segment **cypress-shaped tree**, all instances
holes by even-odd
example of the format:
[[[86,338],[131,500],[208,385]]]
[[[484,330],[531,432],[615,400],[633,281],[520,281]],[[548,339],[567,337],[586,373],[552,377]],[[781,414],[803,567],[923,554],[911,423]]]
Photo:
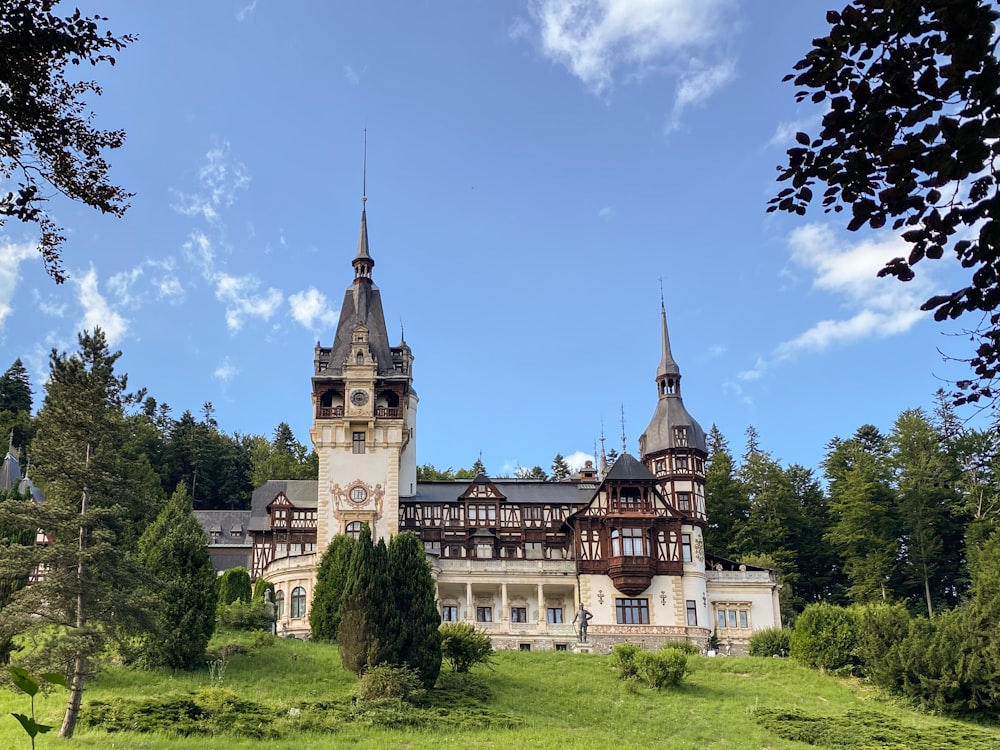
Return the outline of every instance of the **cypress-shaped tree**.
[[[214,630],[217,580],[205,542],[204,530],[194,515],[191,500],[182,482],[154,522],[146,529],[139,541],[140,560],[155,580],[155,594],[161,606],[156,615],[156,630],[146,636],[143,651],[149,665],[185,669],[190,669],[203,664],[207,644]]]
[[[389,573],[389,590],[394,605],[388,617],[386,639],[390,652],[389,659],[393,664],[409,666],[418,672],[425,687],[433,687],[440,671],[442,658],[440,626],[441,618],[437,608],[435,587],[422,542],[414,532],[403,532],[392,539],[388,551]]]
[[[353,536],[345,535],[336,535],[323,555],[317,573],[317,579],[309,615],[312,638],[319,641],[336,641],[341,619],[341,603],[347,581],[352,554],[357,542]]]
[[[338,632],[338,642],[342,664],[348,670],[359,675],[370,667],[386,662],[388,650],[385,638],[387,608],[386,602],[389,597],[386,547],[383,539],[373,545],[370,527],[364,525],[351,557],[347,581],[341,602],[341,620]]]
[[[224,571],[219,582],[218,597],[218,605],[223,606],[228,605],[238,600],[248,604],[251,600],[252,594],[250,577],[248,571],[241,566]]]

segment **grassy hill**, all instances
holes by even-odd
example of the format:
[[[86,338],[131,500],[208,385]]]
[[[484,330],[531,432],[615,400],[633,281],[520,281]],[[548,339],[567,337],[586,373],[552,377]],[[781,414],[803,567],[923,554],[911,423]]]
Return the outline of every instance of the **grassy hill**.
[[[84,712],[73,746],[81,748],[145,748],[150,750],[192,748],[270,748],[296,750],[350,746],[360,748],[633,748],[1000,748],[1000,729],[929,716],[883,700],[862,684],[818,674],[787,660],[691,657],[692,671],[681,688],[662,692],[620,682],[612,671],[608,657],[560,652],[500,652],[492,669],[478,668],[473,675],[455,675],[444,669],[438,688],[429,692],[416,708],[389,702],[356,704],[351,696],[356,679],[340,667],[336,647],[321,644],[221,636],[212,647],[240,651],[229,656],[221,682],[207,669],[195,673],[143,672],[111,667],[93,681],[85,696]],[[0,691],[0,749],[29,747],[27,739],[9,712],[27,710],[27,697],[5,690]],[[40,718],[58,726],[67,696],[60,689],[38,703]],[[49,734],[38,739],[40,748],[66,745]],[[106,731],[101,725],[126,730],[133,727],[154,728],[155,732]]]

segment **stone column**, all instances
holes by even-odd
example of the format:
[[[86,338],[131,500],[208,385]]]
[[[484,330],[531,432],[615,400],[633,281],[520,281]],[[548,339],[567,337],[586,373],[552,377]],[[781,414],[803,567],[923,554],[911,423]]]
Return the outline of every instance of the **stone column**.
[[[507,582],[501,582],[501,611],[499,621],[504,624],[502,629],[509,630],[509,614]]]
[[[471,582],[467,582],[466,587],[466,599],[467,603],[466,612],[466,621],[473,622],[475,613],[473,607],[472,589]]]
[[[544,596],[543,585],[540,582],[537,586],[538,610],[538,629],[542,631],[547,630],[547,614]]]

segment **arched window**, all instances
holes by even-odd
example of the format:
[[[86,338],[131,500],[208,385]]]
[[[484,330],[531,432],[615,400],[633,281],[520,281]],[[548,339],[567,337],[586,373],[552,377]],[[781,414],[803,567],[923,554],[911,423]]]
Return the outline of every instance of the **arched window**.
[[[290,614],[292,618],[301,618],[305,616],[306,608],[306,596],[304,588],[300,587],[295,587],[291,594]]]
[[[356,539],[359,538],[363,524],[361,521],[352,521],[347,524],[345,530],[346,535],[352,536]]]
[[[277,590],[275,601],[276,607],[277,619],[283,619],[285,612],[285,592],[282,590]]]

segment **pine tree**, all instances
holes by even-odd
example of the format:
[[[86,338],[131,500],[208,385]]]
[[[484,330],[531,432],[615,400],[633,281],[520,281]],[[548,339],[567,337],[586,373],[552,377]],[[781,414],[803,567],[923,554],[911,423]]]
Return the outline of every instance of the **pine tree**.
[[[17,358],[11,366],[0,378],[0,411],[19,412],[30,412],[32,407],[32,394],[29,377],[21,359]]]
[[[441,618],[437,607],[435,586],[422,542],[414,532],[403,532],[392,539],[388,551],[389,591],[392,592],[393,607],[388,616],[385,638],[389,649],[388,661],[394,664],[408,666],[418,672],[425,688],[433,687],[440,671],[442,658],[440,626]]]
[[[557,453],[553,459],[551,467],[552,471],[552,481],[562,481],[568,478],[571,474],[571,470],[564,458],[560,453]]]
[[[122,454],[127,438],[123,409],[128,400],[125,376],[115,375],[114,366],[121,353],[109,353],[103,332],[96,330],[79,336],[79,351],[70,356],[52,351],[51,370],[33,444],[33,477],[48,498],[43,505],[21,504],[17,522],[45,532],[49,545],[6,548],[0,562],[0,573],[37,569],[45,572],[40,582],[18,591],[5,609],[0,626],[0,637],[45,628],[52,639],[45,655],[71,667],[70,697],[60,734],[65,738],[73,735],[91,659],[103,651],[107,637],[140,632],[149,625],[148,604],[141,599],[145,574],[131,556],[131,546],[124,540],[137,538],[138,515],[127,513],[132,503],[144,504],[147,488],[136,482]]]
[[[736,557],[735,532],[749,515],[749,501],[745,488],[737,477],[733,457],[729,450],[727,440],[714,424],[708,434],[709,461],[706,473],[706,509],[709,521],[704,536],[706,548],[710,553],[729,558]]]
[[[359,675],[369,667],[386,662],[389,648],[384,638],[387,615],[386,603],[389,597],[387,550],[383,539],[373,545],[371,531],[367,524],[362,527],[358,541],[352,553],[347,582],[341,601],[341,620],[338,632],[338,643],[342,664],[347,670]]]
[[[183,669],[191,669],[204,664],[205,649],[214,630],[216,615],[217,579],[205,542],[204,529],[195,517],[186,488],[181,483],[156,519],[145,531],[139,541],[140,560],[155,580],[153,596],[160,604],[156,612],[156,629],[145,638],[143,653],[149,665]]]
[[[341,603],[347,582],[352,555],[358,541],[351,535],[335,535],[322,557],[317,572],[317,580],[309,613],[310,628],[313,640],[322,641],[336,641],[341,620]]]

